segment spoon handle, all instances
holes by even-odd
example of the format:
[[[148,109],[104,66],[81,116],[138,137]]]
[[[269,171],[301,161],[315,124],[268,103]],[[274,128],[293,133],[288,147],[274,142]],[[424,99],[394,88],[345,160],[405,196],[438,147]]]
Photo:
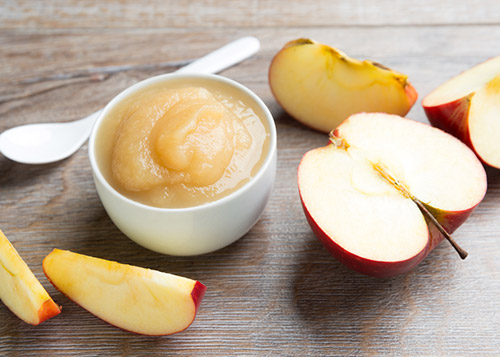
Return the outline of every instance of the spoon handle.
[[[232,66],[251,56],[257,52],[260,47],[260,43],[258,39],[251,36],[241,38],[226,45],[205,56],[198,59],[183,67],[176,71],[178,73],[215,73]]]

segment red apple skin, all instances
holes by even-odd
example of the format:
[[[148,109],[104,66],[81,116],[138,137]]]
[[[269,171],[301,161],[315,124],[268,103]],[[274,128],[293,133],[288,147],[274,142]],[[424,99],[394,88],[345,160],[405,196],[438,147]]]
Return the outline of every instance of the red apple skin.
[[[57,305],[54,301],[50,299],[45,301],[42,306],[39,310],[38,312],[39,320],[38,324],[39,324],[61,313],[61,307]]]
[[[407,260],[392,262],[377,261],[364,258],[354,254],[346,250],[336,243],[320,228],[312,217],[301,199],[303,209],[307,220],[314,234],[328,251],[334,257],[347,267],[362,274],[379,278],[387,278],[403,274],[411,270],[422,261],[431,249],[429,242],[423,250],[413,257]]]
[[[418,94],[416,90],[411,84],[412,83],[407,82],[405,85],[405,92],[408,98],[409,103],[409,107],[408,110],[403,116],[407,114],[413,106],[417,100],[418,98]]]
[[[418,265],[444,238],[444,237],[431,222],[427,221],[429,232],[429,237],[427,245],[416,255],[406,260],[393,262],[377,261],[364,258],[354,254],[346,250],[336,243],[320,228],[310,214],[301,197],[302,206],[305,216],[314,234],[330,253],[334,257],[349,268],[362,274],[379,278],[388,278],[407,273]],[[448,225],[447,231],[452,233],[472,212],[475,207],[469,210],[459,212],[455,215],[451,214],[447,215],[444,220]]]
[[[434,126],[456,137],[467,145],[475,152],[475,151],[470,138],[470,134],[468,124],[468,116],[469,112],[471,95],[469,95],[442,105],[434,106],[429,106],[423,105],[423,108],[427,116],[430,123]]]
[[[475,148],[470,137],[469,124],[468,115],[469,117],[470,101],[473,94],[464,97],[448,103],[436,106],[428,106],[422,105],[429,121],[432,125],[447,132],[460,140],[472,150],[483,164],[487,165],[494,168],[500,169],[500,165],[493,164],[484,160]]]
[[[469,209],[460,211],[439,211],[430,206],[426,206],[427,208],[433,215],[441,225],[445,229],[447,233],[451,234],[461,225],[466,221],[473,211],[477,206],[477,205]]]
[[[196,281],[196,282],[191,293],[191,296],[193,300],[195,306],[196,312],[197,312],[203,298],[206,290],[207,288],[205,285],[198,281]]]

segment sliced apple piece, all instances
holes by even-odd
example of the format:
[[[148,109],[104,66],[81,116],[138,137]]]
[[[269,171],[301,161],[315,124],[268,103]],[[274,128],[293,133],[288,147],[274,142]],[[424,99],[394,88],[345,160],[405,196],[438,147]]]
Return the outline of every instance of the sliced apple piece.
[[[27,265],[20,256],[14,247],[0,229],[0,298],[7,307],[17,316],[24,321],[33,325],[37,325],[50,318],[59,314],[61,311],[60,307],[55,303]]]
[[[351,114],[362,112],[382,112],[404,116],[415,103],[418,95],[413,86],[409,83],[406,75],[399,73],[377,63],[368,60],[360,61],[351,58],[341,51],[309,39],[299,39],[288,43],[274,56],[269,69],[269,83],[273,94],[284,110],[293,117],[304,124],[319,131],[328,132],[336,127]]]
[[[470,149],[451,135],[428,125],[393,115],[377,113],[361,113],[349,117],[332,134],[330,145],[307,152],[301,160],[298,170],[298,185],[301,199],[306,217],[313,231],[331,254],[349,267],[361,273],[378,277],[389,277],[407,272],[418,264],[444,237],[438,226],[449,235],[463,223],[484,197],[486,190],[486,174],[480,162]]]
[[[424,109],[431,124],[446,131],[460,139],[472,149],[485,164],[500,169],[500,147],[499,143],[500,133],[500,55],[471,68],[446,82],[434,90],[423,99],[422,104]]]
[[[43,260],[43,268],[46,275],[53,285],[72,300],[96,316],[113,325],[128,331],[148,335],[168,335],[182,331],[189,327],[193,321],[206,289],[205,285],[197,281],[182,277],[157,271],[119,263],[62,250],[55,249]]]

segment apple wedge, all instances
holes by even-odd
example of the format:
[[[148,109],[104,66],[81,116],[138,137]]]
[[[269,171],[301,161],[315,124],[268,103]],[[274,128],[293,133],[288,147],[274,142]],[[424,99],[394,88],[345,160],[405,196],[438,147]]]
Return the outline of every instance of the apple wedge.
[[[313,231],[329,252],[347,266],[361,273],[377,277],[389,277],[407,272],[418,264],[437,244],[462,224],[484,197],[486,190],[486,173],[481,163],[470,149],[451,135],[428,125],[393,115],[378,113],[361,113],[348,117],[331,135],[330,142],[327,146],[311,150],[304,155],[298,168],[298,187],[305,215]]]
[[[113,325],[128,331],[146,335],[168,335],[182,331],[189,327],[193,321],[206,289],[204,285],[197,281],[182,277],[157,271],[119,263],[62,250],[55,249],[43,260],[43,268],[46,275],[55,287],[72,300],[96,316]]]
[[[54,302],[13,246],[0,229],[0,298],[9,309],[17,316],[24,321],[33,325],[37,325],[50,318],[59,314],[61,311],[60,307]]]
[[[404,116],[414,104],[418,95],[413,86],[409,83],[406,75],[399,73],[377,63],[368,60],[360,61],[353,59],[336,49],[309,39],[297,39],[286,44],[275,56],[271,62],[268,75],[270,88],[277,101],[289,115],[306,125],[314,129],[325,132],[335,129],[342,121],[352,114],[363,112],[382,112]]]
[[[446,131],[460,139],[472,149],[485,164],[500,169],[500,147],[499,143],[500,133],[500,55],[474,67],[449,80],[434,90],[423,99],[422,105],[431,124]]]

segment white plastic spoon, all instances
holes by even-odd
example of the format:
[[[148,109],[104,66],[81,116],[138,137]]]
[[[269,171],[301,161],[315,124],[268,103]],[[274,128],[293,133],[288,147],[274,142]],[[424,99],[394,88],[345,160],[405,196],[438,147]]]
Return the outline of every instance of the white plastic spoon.
[[[49,123],[25,125],[9,129],[0,134],[0,152],[9,159],[23,164],[45,164],[65,159],[74,153],[83,145],[90,135],[93,126],[100,112],[100,110],[84,118],[76,121],[64,123]],[[178,70],[177,72],[190,73],[216,73],[222,70],[240,62],[256,53],[260,47],[260,41],[254,37],[248,36],[230,43],[199,59]]]

